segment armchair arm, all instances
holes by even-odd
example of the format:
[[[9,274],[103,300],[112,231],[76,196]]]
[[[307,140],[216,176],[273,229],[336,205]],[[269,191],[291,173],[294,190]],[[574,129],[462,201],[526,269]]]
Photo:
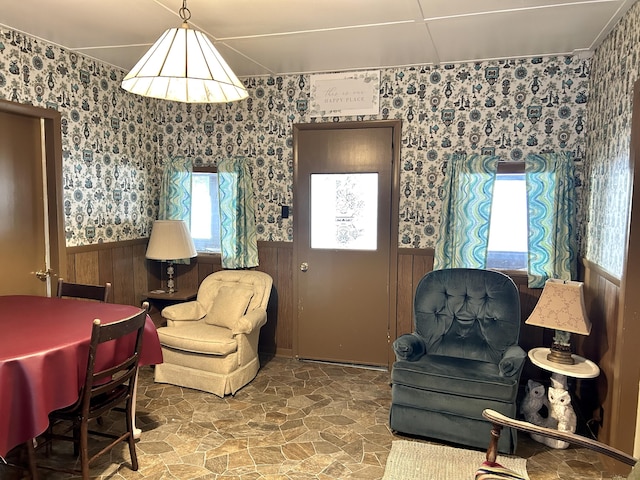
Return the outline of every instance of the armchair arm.
[[[194,321],[203,318],[207,313],[206,309],[196,300],[172,305],[165,307],[160,314],[168,321]]]
[[[393,343],[393,348],[397,360],[416,361],[426,353],[426,347],[422,339],[414,334],[404,334],[397,338]]]
[[[232,330],[232,335],[243,334],[250,334],[252,331],[261,327],[266,323],[267,313],[265,309],[261,308],[257,308],[243,315],[235,325]]]
[[[512,376],[520,372],[527,355],[521,347],[517,345],[513,345],[507,349],[499,363],[499,371],[502,376]]]
[[[513,419],[491,409],[484,409],[482,415],[492,423],[493,427],[491,434],[491,443],[487,452],[487,461],[492,462],[496,462],[497,450],[497,443],[503,426],[567,442],[576,444],[614,458],[628,465],[634,465],[637,460],[630,455],[607,445],[574,433],[539,426],[526,422]]]

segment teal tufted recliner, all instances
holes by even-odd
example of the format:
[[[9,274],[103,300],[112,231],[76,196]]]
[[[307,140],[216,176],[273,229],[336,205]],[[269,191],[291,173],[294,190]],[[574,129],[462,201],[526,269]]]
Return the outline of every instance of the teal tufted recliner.
[[[432,271],[425,275],[418,284],[414,299],[414,332],[399,337],[393,344],[396,359],[392,368],[392,399],[390,413],[390,426],[393,431],[436,439],[486,449],[492,425],[482,416],[483,409],[490,408],[513,418],[516,414],[516,401],[519,381],[526,354],[518,345],[520,325],[520,305],[518,288],[508,276],[497,271],[458,268]],[[513,453],[516,446],[516,433],[510,430],[501,435],[498,450],[504,453]]]

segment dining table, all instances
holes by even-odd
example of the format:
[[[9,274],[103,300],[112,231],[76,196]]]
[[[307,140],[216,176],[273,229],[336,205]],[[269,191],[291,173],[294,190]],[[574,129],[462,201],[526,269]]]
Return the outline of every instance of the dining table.
[[[93,319],[98,319],[103,323],[108,323],[129,317],[139,312],[139,307],[134,306],[90,301],[77,299],[23,295],[0,295],[0,457],[4,457],[12,448],[35,438],[47,429],[49,422],[48,415],[52,411],[72,405],[78,400],[85,378]],[[147,316],[139,360],[139,365],[154,365],[162,362],[162,354],[156,328],[151,318]],[[96,363],[107,364],[119,355],[118,350],[124,348],[131,339],[123,338],[122,343],[110,342],[110,347],[98,352]]]

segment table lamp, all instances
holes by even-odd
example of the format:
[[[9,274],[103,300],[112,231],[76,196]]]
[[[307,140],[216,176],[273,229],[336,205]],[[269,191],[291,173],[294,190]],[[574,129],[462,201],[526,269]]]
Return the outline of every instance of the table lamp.
[[[175,292],[175,284],[173,279],[174,269],[173,262],[176,260],[195,257],[197,254],[191,235],[185,222],[181,220],[156,220],[153,225],[146,253],[146,258],[154,260],[164,261],[168,262],[167,273],[168,278],[167,283],[167,289],[170,294]]]
[[[549,361],[572,366],[575,362],[571,354],[570,333],[589,335],[591,328],[591,323],[587,317],[583,293],[583,282],[548,279],[545,284],[543,291],[533,311],[525,323],[538,326],[555,329],[553,344],[547,357]]]

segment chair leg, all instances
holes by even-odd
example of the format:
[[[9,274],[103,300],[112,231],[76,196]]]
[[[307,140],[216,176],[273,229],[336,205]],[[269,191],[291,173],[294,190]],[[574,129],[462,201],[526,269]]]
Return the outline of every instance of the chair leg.
[[[45,452],[47,457],[49,457],[52,451],[52,447],[51,444],[52,440],[51,438],[54,432],[52,423],[50,423],[46,430],[44,438],[45,438]]]
[[[127,430],[129,434],[128,441],[129,448],[131,460],[132,470],[137,472],[138,468],[138,463],[136,449],[135,445],[134,430],[135,426],[133,420],[135,414],[133,410],[133,398],[130,397],[127,401],[126,410],[125,414],[126,418]]]
[[[76,458],[79,454],[80,452],[81,436],[81,429],[79,425],[75,425],[74,424],[72,433],[73,437],[73,453]]]
[[[487,462],[491,463],[495,463],[497,458],[498,450],[498,443],[501,433],[503,426],[498,424],[494,423],[492,425],[490,442],[487,450],[486,457]]]
[[[141,429],[136,427],[136,420],[135,416],[136,412],[136,406],[138,383],[139,373],[139,369],[136,370],[134,377],[131,381],[134,382],[132,402],[131,410],[128,414],[130,414],[132,423],[133,430],[133,438],[136,439],[140,438],[141,434]]]
[[[38,480],[37,467],[36,469],[35,452],[34,441],[33,439],[26,442],[27,454],[28,460],[29,472],[31,476],[31,480]]]
[[[83,418],[80,425],[80,452],[81,468],[82,476],[83,480],[89,480],[89,460],[88,437],[88,425],[87,420]]]

